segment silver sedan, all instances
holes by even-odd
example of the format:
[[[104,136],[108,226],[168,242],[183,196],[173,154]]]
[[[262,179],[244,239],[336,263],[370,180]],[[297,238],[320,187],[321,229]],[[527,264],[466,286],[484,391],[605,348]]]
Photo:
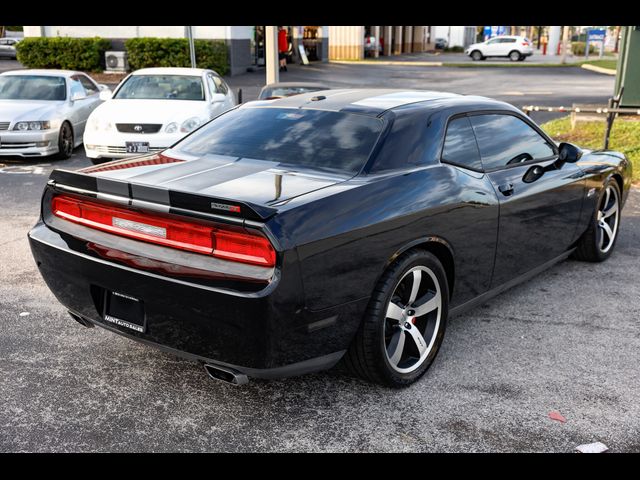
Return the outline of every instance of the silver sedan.
[[[75,148],[83,143],[83,136],[87,120],[91,112],[101,103],[100,92],[109,90],[106,86],[98,84],[82,72],[59,70],[17,70],[0,74],[0,156],[37,157],[55,155],[62,159],[69,158]]]

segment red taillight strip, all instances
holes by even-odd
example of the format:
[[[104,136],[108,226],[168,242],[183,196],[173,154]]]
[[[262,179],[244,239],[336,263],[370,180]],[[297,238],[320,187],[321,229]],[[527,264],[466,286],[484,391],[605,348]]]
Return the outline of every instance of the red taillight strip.
[[[134,211],[73,198],[59,194],[52,199],[51,210],[55,216],[87,227],[146,242],[248,264],[270,267],[275,266],[275,251],[269,240],[261,236],[231,231],[191,222],[166,218],[161,216]]]

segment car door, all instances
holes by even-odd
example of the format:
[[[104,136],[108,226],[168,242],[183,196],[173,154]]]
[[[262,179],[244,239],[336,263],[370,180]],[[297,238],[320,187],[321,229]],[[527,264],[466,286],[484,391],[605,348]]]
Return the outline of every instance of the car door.
[[[84,75],[79,74],[71,76],[70,80],[71,98],[73,98],[75,92],[83,96],[74,101],[72,107],[72,122],[74,126],[74,134],[77,143],[83,139],[84,132],[88,118],[91,113],[99,104],[99,88],[89,79]]]
[[[482,50],[483,55],[488,57],[489,56],[493,56],[497,55],[500,49],[500,38],[494,38],[487,41]]]
[[[481,156],[483,167],[493,185],[500,205],[499,232],[492,286],[496,287],[557,257],[567,251],[574,239],[585,192],[585,184],[582,171],[574,164],[557,162],[557,147],[536,127],[522,116],[508,112],[469,114]]]
[[[501,38],[499,43],[497,44],[496,51],[495,55],[500,56],[508,56],[511,51],[516,47],[516,38]]]

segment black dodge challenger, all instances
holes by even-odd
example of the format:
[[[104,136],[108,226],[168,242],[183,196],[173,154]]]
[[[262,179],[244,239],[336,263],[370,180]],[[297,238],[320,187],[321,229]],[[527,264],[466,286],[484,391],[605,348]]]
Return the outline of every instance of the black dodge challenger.
[[[486,98],[425,91],[363,90],[330,90],[244,105],[224,113],[160,154],[116,161],[75,171],[59,169],[52,172],[42,198],[41,219],[28,235],[33,254],[45,282],[75,320],[88,327],[96,325],[202,363],[212,377],[240,385],[251,377],[274,378],[327,369],[341,361],[348,369],[370,381],[396,387],[414,383],[432,363],[443,340],[447,318],[477,304],[573,254],[574,258],[596,262],[605,260],[613,251],[631,181],[631,165],[622,154],[611,151],[584,151],[570,144],[557,145],[534,123],[513,106]]]

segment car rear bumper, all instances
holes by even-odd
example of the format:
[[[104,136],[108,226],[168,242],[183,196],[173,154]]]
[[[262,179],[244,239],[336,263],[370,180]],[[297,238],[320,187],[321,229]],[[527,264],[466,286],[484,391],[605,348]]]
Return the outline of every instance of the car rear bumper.
[[[195,361],[228,367],[252,377],[270,378],[294,375],[329,368],[340,360],[360,322],[339,322],[341,315],[352,321],[367,303],[357,302],[318,312],[306,312],[300,303],[302,297],[297,279],[277,282],[258,292],[235,292],[198,285],[111,262],[107,259],[94,258],[69,246],[78,240],[51,229],[41,221],[29,233],[31,250],[44,280],[61,304],[71,312],[96,325]],[[145,332],[139,332],[104,321],[104,297],[108,291],[116,291],[141,300],[144,304]]]
[[[20,156],[29,157],[46,156],[58,153],[58,130],[47,130],[43,131],[22,132],[18,131],[0,131],[0,156]]]

